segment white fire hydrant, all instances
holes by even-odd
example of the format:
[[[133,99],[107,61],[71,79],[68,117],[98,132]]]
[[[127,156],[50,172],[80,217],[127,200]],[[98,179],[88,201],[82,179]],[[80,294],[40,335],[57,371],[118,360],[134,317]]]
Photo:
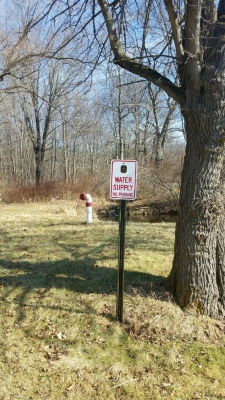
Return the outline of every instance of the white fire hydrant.
[[[92,198],[90,194],[82,193],[80,195],[80,199],[82,200],[86,200],[86,222],[87,224],[92,222]]]

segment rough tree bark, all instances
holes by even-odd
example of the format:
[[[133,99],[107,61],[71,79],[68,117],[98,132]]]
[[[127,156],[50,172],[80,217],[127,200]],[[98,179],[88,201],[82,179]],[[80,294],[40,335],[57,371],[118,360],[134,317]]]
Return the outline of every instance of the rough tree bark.
[[[221,21],[224,17],[222,9],[222,1],[220,1],[218,19],[214,26],[213,39],[208,39],[204,63],[198,66],[192,66],[184,65],[184,71],[183,76],[186,88],[186,101],[182,106],[187,138],[187,145],[182,176],[182,183],[180,197],[178,221],[176,231],[175,254],[170,280],[179,304],[183,307],[194,306],[198,312],[212,316],[225,315],[225,303],[224,222],[224,196],[222,192],[223,181],[225,128],[225,95],[224,91],[225,65],[225,24]],[[191,81],[189,78],[194,69],[195,78]],[[212,21],[213,15],[208,12],[208,18]]]
[[[167,78],[148,66],[129,57],[123,49],[122,43],[118,38],[110,9],[105,0],[98,0],[107,28],[111,47],[114,53],[116,64],[152,82],[163,90],[179,103],[185,124],[187,142],[182,179],[179,206],[179,212],[176,230],[174,261],[169,279],[179,305],[185,308],[190,307],[195,308],[197,312],[216,317],[225,315],[225,273],[224,204],[225,104],[225,0],[220,0],[217,13],[215,9],[215,0],[188,0],[184,2],[186,10],[182,29],[172,0],[164,0],[165,6],[169,16],[174,44],[176,49],[177,69],[180,80],[180,86],[176,85]]]

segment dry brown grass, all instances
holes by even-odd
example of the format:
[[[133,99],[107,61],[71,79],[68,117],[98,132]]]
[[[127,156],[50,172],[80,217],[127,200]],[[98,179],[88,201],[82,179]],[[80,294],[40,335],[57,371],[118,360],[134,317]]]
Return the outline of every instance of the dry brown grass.
[[[80,200],[70,201],[57,201],[46,203],[1,205],[0,226],[0,303],[2,319],[1,329],[0,374],[1,388],[0,399],[8,400],[19,399],[57,399],[158,400],[163,398],[171,400],[220,399],[225,397],[224,375],[225,371],[225,337],[222,324],[203,316],[197,316],[190,311],[185,313],[177,306],[165,285],[173,257],[174,224],[127,224],[125,266],[124,324],[119,324],[115,317],[117,274],[117,251],[118,225],[114,222],[97,220],[94,209],[93,224],[85,225],[85,205]]]

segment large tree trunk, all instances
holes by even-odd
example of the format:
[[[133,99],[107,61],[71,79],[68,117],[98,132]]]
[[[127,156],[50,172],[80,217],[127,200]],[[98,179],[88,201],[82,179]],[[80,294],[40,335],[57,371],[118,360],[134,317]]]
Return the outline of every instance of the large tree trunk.
[[[221,310],[220,314],[224,315],[225,305],[225,220],[224,222],[225,216],[224,208],[223,206],[222,211],[220,218],[220,221],[218,234],[217,245],[217,278],[219,294],[220,295],[219,300],[219,309],[222,309]],[[221,197],[224,207],[225,191],[225,150],[224,152],[223,165],[220,179],[220,183]]]
[[[192,110],[184,113],[186,123],[187,141],[186,156],[185,156],[180,197],[178,221],[176,230],[175,253],[170,279],[179,304],[183,307],[193,306],[198,312],[213,316],[224,315],[225,289],[224,281],[225,277],[224,249],[224,200],[221,183],[223,169],[224,149],[223,140],[221,140],[221,113],[202,113]]]
[[[182,182],[180,195],[179,212],[176,233],[174,262],[170,276],[170,280],[178,302],[183,307],[194,307],[197,311],[214,317],[225,315],[225,248],[224,229],[225,225],[224,204],[224,187],[225,127],[225,59],[224,24],[218,23],[215,27],[213,42],[209,49],[205,65],[202,69],[198,81],[192,81],[187,78],[192,69],[187,70],[186,81],[186,104],[182,106],[187,138],[187,145],[182,176]]]

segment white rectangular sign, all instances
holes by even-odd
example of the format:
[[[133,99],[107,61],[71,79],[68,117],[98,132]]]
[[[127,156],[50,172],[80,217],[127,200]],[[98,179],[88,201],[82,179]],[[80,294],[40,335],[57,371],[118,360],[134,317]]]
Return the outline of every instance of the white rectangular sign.
[[[136,197],[136,192],[137,170],[137,161],[133,160],[112,160],[111,163],[110,187],[110,199],[127,200],[134,200]]]

